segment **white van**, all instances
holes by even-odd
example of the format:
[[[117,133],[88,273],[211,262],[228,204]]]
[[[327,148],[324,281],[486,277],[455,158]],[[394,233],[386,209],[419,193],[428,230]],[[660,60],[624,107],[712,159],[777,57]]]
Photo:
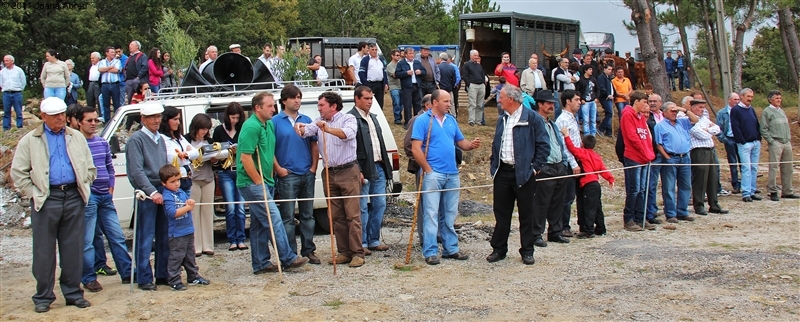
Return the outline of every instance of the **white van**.
[[[106,123],[101,135],[110,144],[116,175],[116,184],[113,197],[122,227],[132,227],[133,205],[133,189],[127,177],[125,151],[127,140],[133,132],[140,129],[140,121],[139,110],[146,104],[175,107],[181,111],[183,132],[187,134],[189,124],[196,114],[205,113],[211,117],[215,127],[220,123],[226,106],[232,102],[238,102],[249,116],[251,109],[251,100],[255,93],[263,91],[273,92],[276,99],[276,109],[280,110],[277,102],[280,96],[280,89],[231,91],[198,93],[213,87],[218,88],[213,86],[196,86],[182,88],[194,94],[162,94],[147,99],[142,103],[124,106],[117,110],[113,118]],[[317,103],[319,95],[326,91],[336,92],[343,97],[343,108],[341,112],[345,113],[354,107],[354,92],[352,86],[344,86],[344,80],[332,80],[323,87],[316,87],[300,84],[303,96],[300,112],[314,119],[318,117]],[[388,154],[392,160],[393,171],[391,189],[393,193],[401,192],[399,153],[391,128],[379,106],[377,101],[373,101],[371,109],[376,115],[380,125]],[[329,231],[327,216],[327,202],[323,199],[316,199],[314,203],[314,214],[318,224],[324,231]],[[318,171],[315,188],[315,198],[324,198],[323,185],[320,175],[323,171]],[[224,212],[216,212],[215,220],[225,220]],[[321,157],[318,169],[324,168]],[[218,192],[216,199],[221,199]]]

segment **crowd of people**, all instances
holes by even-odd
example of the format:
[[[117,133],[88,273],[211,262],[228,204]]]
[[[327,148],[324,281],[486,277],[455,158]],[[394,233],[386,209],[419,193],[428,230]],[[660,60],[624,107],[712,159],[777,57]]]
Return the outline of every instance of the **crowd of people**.
[[[462,79],[469,99],[469,126],[482,123],[486,78],[477,50],[470,51],[470,59],[459,70],[445,52],[436,60],[424,46],[417,60],[413,49],[391,52],[392,61],[384,66],[374,44],[364,44],[352,63],[359,76],[354,88],[355,108],[344,113],[341,95],[326,91],[317,98],[320,116],[314,119],[300,112],[302,88],[286,83],[278,94],[259,92],[252,97],[250,117],[235,101],[226,107],[221,125],[212,131],[211,117],[199,113],[190,122],[188,133],[184,133],[179,109],[148,104],[140,109],[141,128],[129,138],[126,149],[127,175],[134,189],[142,191],[147,197],[137,201],[135,259],[128,252],[113,202],[115,175],[109,144],[96,135],[97,125],[127,98],[129,104],[141,101],[146,93],[171,84],[168,54],[154,48],[145,56],[137,41],[132,41],[128,57],[113,47],[106,48],[104,60],[95,51],[88,73],[87,105],[65,103],[75,85],[70,65],[59,60],[57,51],[49,51],[40,81],[46,85],[39,112],[44,123],[23,137],[13,158],[11,175],[16,187],[32,200],[33,274],[37,281],[34,311],[46,313],[54,300],[56,242],[61,256],[61,289],[68,306],[89,307],[80,284],[91,292],[103,291],[96,275],[119,275],[123,284],[137,283],[140,290],[156,290],[160,284],[177,291],[187,290],[181,276],[181,266],[187,273],[186,285],[207,285],[211,283],[200,275],[195,257],[214,256],[213,225],[215,184],[219,184],[226,206],[228,251],[250,250],[253,275],[321,263],[314,241],[313,201],[293,199],[313,197],[320,156],[325,164],[321,174],[326,197],[343,197],[329,200],[336,248],[329,263],[360,267],[374,251],[387,251],[390,246],[381,242],[381,228],[386,205],[386,182],[392,178],[392,167],[376,112],[371,110],[375,98],[381,108],[384,91],[391,92],[394,121],[407,127],[404,147],[419,190],[419,239],[426,264],[439,265],[441,259],[467,260],[470,256],[459,249],[455,227],[461,188],[459,168],[461,152],[481,148],[481,138],[467,139],[460,129],[454,102]],[[621,118],[616,151],[625,168],[624,230],[632,231],[653,230],[663,222],[656,217],[659,178],[666,222],[695,221],[687,209],[691,202],[695,215],[726,214],[716,196],[722,192],[714,139],[724,143],[730,168],[733,193],[741,193],[743,202],[763,200],[756,185],[761,140],[767,141],[770,161],[767,185],[770,200],[799,199],[792,189],[792,151],[788,122],[778,90],[766,94],[770,103],[758,118],[752,106],[753,90],[730,94],[727,105],[711,123],[702,94],[693,93],[678,103],[663,102],[659,95],[635,91],[620,66],[601,65],[577,52],[570,58],[562,58],[552,71],[543,71],[533,53],[528,68],[518,73],[506,52],[494,72],[504,80],[494,90],[500,113],[491,145],[490,167],[496,221],[487,262],[506,259],[514,202],[519,212],[522,263],[532,266],[535,247],[606,234],[599,177],[614,185],[615,180],[596,151],[597,135],[610,135],[612,109],[595,129],[597,103],[610,111],[615,102]],[[25,82],[10,56],[5,56],[2,82],[5,101],[14,103]],[[244,201],[250,208],[250,247],[246,246]],[[102,236],[106,236],[117,270],[108,266]],[[577,233],[570,226],[573,202],[577,205]],[[209,59],[216,59],[216,46],[208,48]],[[269,242],[275,247],[277,263],[273,263]],[[154,268],[150,265],[151,249],[155,252]],[[308,69],[321,62],[313,57]],[[270,60],[266,45],[262,58]],[[295,232],[301,235],[299,252]],[[3,124],[10,126],[9,112]]]

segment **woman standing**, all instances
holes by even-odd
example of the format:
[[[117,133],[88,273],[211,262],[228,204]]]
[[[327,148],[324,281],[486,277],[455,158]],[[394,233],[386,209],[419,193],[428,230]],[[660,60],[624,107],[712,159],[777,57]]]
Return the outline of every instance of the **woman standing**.
[[[199,210],[193,211],[194,237],[194,242],[195,250],[209,255],[213,254],[214,245],[213,236],[214,206],[210,203],[214,202],[215,180],[212,165],[220,159],[224,159],[228,157],[228,150],[226,149],[217,154],[205,154],[201,157],[202,163],[198,168],[197,161],[193,163],[192,180],[192,190],[190,198],[200,203],[208,203],[210,204],[199,206]],[[193,147],[198,151],[202,146],[213,143],[209,132],[212,126],[211,118],[205,114],[197,114],[191,122],[189,128],[188,139]]]
[[[176,86],[176,84],[172,69],[171,54],[168,52],[162,52],[162,66],[163,76],[161,77],[161,81],[160,88],[162,89],[171,88]]]
[[[78,90],[83,84],[78,75],[73,72],[74,68],[74,63],[70,58],[65,62],[69,70],[70,74],[70,82],[68,88],[68,95],[66,96],[65,103],[68,105],[77,103],[78,94]]]
[[[190,144],[183,136],[181,121],[181,112],[177,108],[166,106],[162,115],[162,119],[159,130],[161,134],[161,138],[165,140],[167,156],[167,162],[172,164],[176,157],[178,158],[178,166],[181,173],[181,188],[187,195],[191,195],[191,189],[192,185],[191,178],[191,161],[200,157],[199,151],[193,148]]]
[[[47,61],[44,65],[40,77],[40,81],[44,88],[44,98],[55,97],[65,100],[67,87],[70,82],[70,71],[66,63],[58,59],[59,54],[53,49],[48,49],[46,52],[45,57]]]
[[[155,47],[150,50],[148,55],[149,59],[148,62],[149,76],[148,80],[153,94],[157,95],[160,89],[161,79],[163,75],[163,69],[161,58],[161,52],[159,48]]]
[[[225,110],[222,124],[215,128],[212,138],[213,142],[227,142],[233,144],[238,142],[239,133],[244,122],[245,118],[244,110],[239,103],[233,102],[227,105]],[[241,203],[237,204],[226,204],[226,221],[227,237],[230,245],[228,251],[240,250],[244,250],[248,248],[244,243],[245,239],[245,223],[244,204]],[[236,169],[235,164],[227,168],[222,168],[217,171],[217,177],[219,181],[220,189],[225,202],[243,202],[244,198],[240,194],[236,186]],[[230,152],[235,153],[235,148]]]

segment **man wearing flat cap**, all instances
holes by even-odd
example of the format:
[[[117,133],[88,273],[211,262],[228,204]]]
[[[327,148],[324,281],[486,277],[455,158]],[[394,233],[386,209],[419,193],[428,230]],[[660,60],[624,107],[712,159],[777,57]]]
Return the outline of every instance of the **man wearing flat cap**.
[[[706,106],[706,101],[699,99],[690,100],[691,112],[700,118],[689,131],[691,148],[690,153],[691,162],[693,165],[691,172],[692,180],[692,200],[694,208],[694,212],[699,215],[707,215],[709,212],[721,214],[725,214],[729,212],[721,208],[717,200],[717,196],[719,177],[718,163],[715,159],[714,143],[713,138],[721,132],[720,127],[711,121],[703,112]],[[707,197],[708,203],[710,208],[706,211],[704,203],[704,193]]]
[[[581,49],[577,48],[572,51],[573,56],[569,58],[569,62],[570,64],[574,62],[578,63],[579,65],[583,65],[583,61],[582,57],[583,53]]]
[[[84,209],[90,195],[90,186],[96,176],[96,171],[88,145],[83,135],[78,131],[65,126],[66,118],[65,114],[67,107],[63,100],[51,97],[42,101],[40,107],[43,124],[25,135],[18,144],[12,161],[11,176],[16,187],[27,197],[32,199],[31,219],[33,254],[32,272],[36,280],[36,293],[32,298],[35,305],[35,312],[40,313],[49,311],[50,305],[56,298],[54,293],[56,264],[56,241],[59,250],[61,273],[59,280],[61,289],[67,305],[85,308],[91,305],[84,297],[80,286],[83,266],[84,232]]]
[[[163,110],[160,104],[144,103],[140,109],[142,128],[131,135],[127,143],[126,166],[129,181],[134,189],[143,191],[149,198],[142,200],[138,200],[137,215],[135,249],[139,250],[134,258],[135,272],[135,279],[140,289],[145,290],[156,290],[156,286],[153,282],[153,271],[150,264],[150,251],[153,247],[153,241],[155,237],[155,272],[156,284],[167,285],[167,263],[169,255],[168,238],[168,222],[164,214],[163,199],[161,192],[162,186],[159,176],[159,169],[167,163],[166,145],[163,138],[158,131]]]

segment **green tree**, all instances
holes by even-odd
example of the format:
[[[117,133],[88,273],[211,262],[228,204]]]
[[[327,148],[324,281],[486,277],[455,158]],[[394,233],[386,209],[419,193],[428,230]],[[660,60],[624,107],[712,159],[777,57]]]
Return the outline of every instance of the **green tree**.
[[[786,90],[797,90],[792,88],[792,81],[788,65],[787,60],[784,56],[784,51],[779,29],[775,27],[766,26],[759,29],[751,47],[746,50],[744,54],[744,60],[742,74],[742,80],[743,86],[751,88],[757,92],[766,92],[776,87]]]
[[[470,12],[497,12],[501,9],[498,4],[491,0],[472,0],[472,3],[470,7]]]
[[[195,43],[193,38],[186,33],[183,29],[179,28],[177,18],[171,9],[162,9],[162,20],[156,24],[155,30],[158,35],[158,41],[165,51],[171,52],[171,60],[178,75],[184,70],[189,67],[194,60],[198,47]]]

